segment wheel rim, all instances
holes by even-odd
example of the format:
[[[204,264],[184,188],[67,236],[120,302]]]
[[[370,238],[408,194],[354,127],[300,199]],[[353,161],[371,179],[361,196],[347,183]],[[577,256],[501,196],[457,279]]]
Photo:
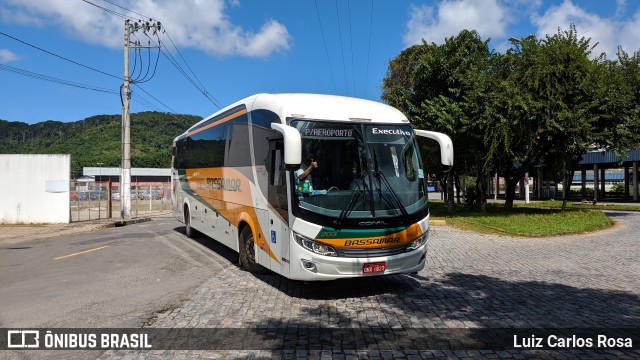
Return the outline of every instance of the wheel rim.
[[[189,212],[187,209],[185,212],[185,222],[187,234],[188,232],[189,234],[191,229],[190,224],[190,217]]]
[[[252,263],[255,263],[255,253],[253,243],[254,243],[253,239],[253,235],[249,235],[245,241],[245,251],[247,255],[247,259]]]

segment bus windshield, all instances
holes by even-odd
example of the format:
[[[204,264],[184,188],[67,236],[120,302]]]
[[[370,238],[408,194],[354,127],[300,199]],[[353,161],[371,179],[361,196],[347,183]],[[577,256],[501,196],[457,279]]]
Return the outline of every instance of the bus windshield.
[[[424,173],[415,136],[410,125],[396,124],[344,123],[344,122],[293,120],[290,125],[297,128],[302,137],[303,164],[292,174],[294,206],[311,213],[335,219],[334,223],[338,224],[345,219],[350,219],[403,217],[424,210],[427,204]],[[303,179],[304,173],[313,161],[317,164]]]

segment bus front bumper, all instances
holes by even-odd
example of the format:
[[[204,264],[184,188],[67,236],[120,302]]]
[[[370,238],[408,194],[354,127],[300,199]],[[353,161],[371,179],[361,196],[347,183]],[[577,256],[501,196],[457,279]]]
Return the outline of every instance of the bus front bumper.
[[[364,277],[418,272],[424,268],[426,261],[428,240],[424,245],[413,251],[397,255],[381,257],[361,258],[356,258],[321,256],[317,255],[299,246],[295,246],[299,256],[293,257],[299,259],[296,263],[292,261],[290,277],[295,280],[312,281],[316,281],[331,280],[343,278]],[[365,274],[364,271],[365,264],[376,264],[379,263],[384,263],[386,268],[383,272],[378,272]]]

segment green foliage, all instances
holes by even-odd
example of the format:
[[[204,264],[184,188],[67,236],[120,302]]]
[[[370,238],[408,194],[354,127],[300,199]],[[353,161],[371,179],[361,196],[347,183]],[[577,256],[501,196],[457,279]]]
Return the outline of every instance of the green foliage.
[[[482,179],[496,170],[507,182],[507,209],[512,206],[516,185],[526,172],[533,172],[539,164],[544,164],[546,176],[553,180],[564,180],[566,189],[582,154],[594,146],[610,149],[621,155],[640,144],[640,52],[635,52],[632,57],[619,48],[617,61],[607,60],[605,56],[593,57],[594,46],[589,38],[579,37],[575,25],[568,30],[538,40],[534,35],[514,42],[514,47],[503,54],[494,54],[475,31],[464,30],[441,45],[423,43],[407,49],[390,62],[383,84],[382,99],[406,113],[414,127],[443,132],[452,137],[455,149],[455,171]],[[484,194],[481,188],[483,181],[478,181],[478,194]]]
[[[53,154],[57,153],[72,154],[72,171],[76,177],[81,173],[83,167],[95,166],[101,162],[106,167],[119,167],[121,160],[121,115],[96,115],[80,121],[67,123],[48,121],[30,125],[23,123],[0,120],[0,153],[11,154]],[[156,112],[144,112],[131,115],[132,166],[137,167],[162,168],[170,167],[172,140],[202,118],[191,115],[178,115]]]
[[[625,187],[623,183],[616,183],[612,185],[610,191],[616,193],[624,193],[625,189]]]
[[[483,169],[477,165],[483,162],[487,152],[483,140],[481,128],[487,122],[486,109],[483,105],[487,103],[490,61],[493,55],[488,46],[488,40],[483,41],[477,32],[464,30],[457,35],[446,39],[444,44],[440,45],[423,43],[404,50],[399,56],[390,62],[388,71],[384,79],[382,98],[390,104],[405,112],[415,128],[419,128],[443,132],[451,137],[455,147],[464,144],[465,151],[456,150],[453,171],[457,174],[472,174],[483,179]],[[443,182],[451,182],[452,178],[444,179],[445,174],[441,171],[437,156],[425,158],[427,167],[437,174]],[[451,187],[449,197],[454,198]],[[478,194],[485,194],[480,189]]]

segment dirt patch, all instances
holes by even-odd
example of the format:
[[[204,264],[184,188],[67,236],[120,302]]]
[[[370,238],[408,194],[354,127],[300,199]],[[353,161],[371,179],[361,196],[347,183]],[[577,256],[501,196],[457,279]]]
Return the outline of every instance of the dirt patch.
[[[92,231],[106,228],[113,227],[113,222],[102,222],[100,223],[72,224],[57,224],[35,225],[8,225],[6,224],[0,225],[0,244],[10,244],[28,240],[38,239],[42,239],[73,234]]]
[[[12,244],[27,240],[42,239],[93,231],[113,227],[118,223],[119,219],[115,218],[106,219],[72,223],[66,224],[0,224],[0,245]],[[152,219],[155,218],[164,218],[172,216],[170,212],[151,212],[142,214],[141,217]]]

